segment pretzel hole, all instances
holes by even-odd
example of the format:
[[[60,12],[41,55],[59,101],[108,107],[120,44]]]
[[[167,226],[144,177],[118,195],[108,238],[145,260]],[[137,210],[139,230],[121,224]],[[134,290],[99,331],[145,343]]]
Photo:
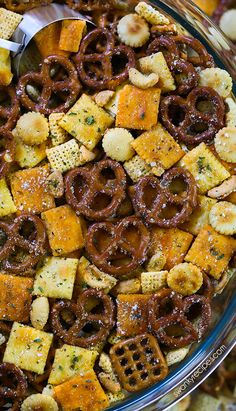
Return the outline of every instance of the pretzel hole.
[[[158,366],[158,368],[156,368],[153,370],[153,374],[156,376],[162,375],[161,374],[161,370]]]
[[[9,371],[5,371],[5,372],[4,376],[1,371],[0,376],[0,384],[1,388],[5,388],[4,389],[7,393],[8,389],[16,390],[19,384],[19,382],[14,373],[14,372]]]
[[[125,69],[129,61],[126,54],[122,53],[123,52],[118,52],[118,53],[113,55],[111,61],[113,73],[113,76],[119,75],[120,73],[124,72]]]
[[[141,378],[142,380],[146,380],[148,377],[148,373],[144,372],[146,373],[141,374]]]
[[[124,355],[125,352],[123,348],[118,348],[115,352],[117,356],[121,356]]]
[[[144,187],[143,194],[143,200],[147,208],[151,210],[158,193],[158,188],[151,185],[151,182]]]
[[[152,357],[150,361],[151,365],[156,366],[159,362],[159,360],[157,358],[153,357]]]
[[[198,111],[206,114],[210,114],[214,113],[214,103],[208,99],[206,97],[205,99],[200,97],[200,98],[197,99],[195,106]]]
[[[137,382],[135,378],[133,377],[132,376],[129,380],[129,385],[131,386],[135,386]]]
[[[125,366],[128,364],[128,360],[125,358],[124,358],[120,361],[120,365],[124,367]]]
[[[132,263],[133,259],[132,255],[125,251],[120,249],[118,249],[115,254],[112,255],[110,259],[108,259],[109,264],[114,267],[116,267],[127,266],[131,261]]]
[[[168,116],[171,121],[173,125],[177,127],[181,125],[181,124],[184,120],[186,115],[186,108],[177,104],[170,104],[169,108],[168,109]]]
[[[7,143],[7,139],[3,137],[0,137],[0,156],[1,154],[3,155],[5,154]],[[4,164],[4,158],[1,158],[0,161],[2,161]],[[1,123],[0,125],[1,127]]]
[[[140,343],[141,345],[141,346],[145,347],[148,343],[148,339],[147,338],[143,338],[145,339],[142,339]]]
[[[77,335],[80,337],[88,338],[92,336],[97,333],[100,329],[99,324],[97,323],[92,322],[88,322],[80,331]]]
[[[23,220],[20,227],[19,232],[19,233],[22,237],[31,241],[35,240],[36,234],[35,225],[32,221],[28,220]]]
[[[160,219],[165,220],[170,220],[174,217],[181,212],[183,206],[179,205],[178,204],[174,206],[173,204],[166,202],[168,203],[164,204],[162,208],[160,209],[159,214],[158,213]]]
[[[142,370],[144,369],[144,365],[142,363],[138,363],[136,366],[137,370],[141,371]]]
[[[133,373],[132,369],[130,368],[126,368],[128,369],[124,369],[126,370],[124,371],[126,376],[132,375]]]
[[[4,246],[8,239],[8,236],[6,232],[1,228],[0,229],[0,249]]]
[[[170,183],[168,187],[169,191],[173,194],[178,194],[183,193],[187,191],[188,186],[183,178],[179,177],[174,177]]]
[[[93,240],[93,243],[97,250],[100,254],[107,249],[112,239],[112,233],[110,233],[104,229],[100,229],[95,232]]]
[[[76,316],[75,315],[72,311],[68,309],[65,309],[60,312],[60,322],[64,330],[69,330],[70,327],[74,324],[76,320]]]
[[[90,205],[91,209],[95,211],[100,211],[106,209],[110,204],[112,200],[112,197],[107,194],[103,193],[97,193],[93,198],[93,199]]]
[[[201,302],[193,302],[191,306],[189,307],[185,313],[186,318],[190,321],[196,320],[200,316],[201,316],[203,308]]]
[[[88,189],[87,180],[81,175],[79,175],[75,177],[72,184],[72,188],[75,196],[79,203],[83,198],[85,194]]]
[[[50,98],[48,102],[47,107],[51,109],[55,109],[56,108],[62,104],[69,98],[70,94],[69,90],[67,91],[59,91],[56,90],[52,91]]]
[[[208,130],[209,129],[209,125],[208,123],[203,121],[198,121],[200,122],[193,123],[188,129],[187,133],[192,136],[195,136],[200,134]]]
[[[104,73],[103,66],[101,61],[94,60],[94,62],[90,63],[85,62],[84,65],[84,72],[86,73],[86,77],[87,77],[92,80],[101,81],[104,79]]]
[[[174,324],[172,325],[167,326],[163,329],[165,330],[165,334],[170,337],[174,337],[176,338],[181,337],[185,337],[187,335],[187,331],[179,324]]]
[[[132,225],[130,225],[123,231],[122,236],[122,238],[128,243],[132,245],[133,247],[137,247],[140,241],[140,234],[136,227]]]
[[[116,175],[113,169],[109,167],[105,167],[107,168],[103,168],[100,173],[101,182],[104,184],[105,184],[109,181],[111,180],[115,180],[116,179]]]
[[[31,100],[36,103],[39,103],[40,97],[42,93],[43,87],[40,83],[37,83],[33,81],[29,81],[26,86],[25,91],[27,95],[30,99]]]
[[[140,358],[140,354],[138,353],[134,353],[133,358],[134,361],[138,361]]]

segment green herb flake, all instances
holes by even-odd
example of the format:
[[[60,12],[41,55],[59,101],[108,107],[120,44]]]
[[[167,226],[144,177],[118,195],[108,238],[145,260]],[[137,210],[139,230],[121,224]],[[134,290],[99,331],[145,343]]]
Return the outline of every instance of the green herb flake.
[[[90,116],[86,118],[85,121],[87,125],[93,125],[95,123],[95,119],[94,116]]]

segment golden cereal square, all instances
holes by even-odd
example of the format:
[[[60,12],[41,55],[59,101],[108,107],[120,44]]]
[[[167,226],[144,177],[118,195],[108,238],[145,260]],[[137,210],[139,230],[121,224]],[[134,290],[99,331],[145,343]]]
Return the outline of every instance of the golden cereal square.
[[[153,129],[142,134],[131,143],[132,146],[140,157],[152,167],[156,167],[157,165],[161,165],[164,169],[168,169],[174,165],[178,161],[184,156],[184,152],[178,144],[168,132],[164,129],[159,122],[158,125]]]
[[[165,270],[169,270],[175,266],[183,261],[185,256],[187,253],[193,239],[192,234],[188,233],[177,228],[165,229],[166,228],[153,227],[151,231],[151,235],[152,241],[150,249],[150,254],[153,255],[160,250],[162,251],[166,259],[166,263],[164,267]]]
[[[32,278],[20,277],[0,273],[0,320],[11,321],[19,321],[25,323],[29,321],[30,308],[31,308],[33,280]]]
[[[17,141],[16,144],[15,159],[21,168],[32,168],[36,166],[43,160],[46,158],[46,143],[43,143],[39,145],[35,146],[30,146],[25,144],[24,145],[22,141]]]
[[[216,204],[217,200],[210,198],[206,196],[199,195],[198,198],[198,206],[193,212],[190,218],[187,222],[182,225],[182,228],[188,232],[189,232],[194,235],[198,235],[198,234],[203,227],[209,223],[209,215],[210,211],[214,204]]]
[[[117,332],[119,336],[130,337],[147,332],[148,330],[148,315],[147,304],[150,297],[149,295],[137,294],[120,294],[117,298]]]
[[[78,259],[67,258],[53,257],[49,257],[45,259],[44,264],[36,273],[36,277],[35,277],[33,294],[35,295],[48,297],[55,298],[60,298],[71,299],[72,297],[73,290],[75,279],[78,263]]]
[[[201,194],[205,194],[207,191],[223,182],[226,179],[230,177],[230,173],[226,170],[204,143],[202,143],[193,149],[189,152],[181,159],[180,164],[183,167],[189,170],[195,179],[196,183]]]
[[[158,88],[151,88],[143,90],[131,85],[127,85],[120,91],[119,95],[118,108],[116,120],[116,126],[124,128],[144,130],[149,130],[157,124],[161,90]]]
[[[141,273],[141,280],[142,292],[145,294],[152,294],[154,293],[161,288],[165,287],[167,284],[167,277],[168,271],[159,271],[157,272],[145,272]]]
[[[23,17],[21,15],[5,9],[6,8],[0,8],[0,38],[5,40],[9,40],[20,23]]]
[[[85,411],[101,411],[110,405],[107,397],[99,382],[95,373],[93,370],[92,370],[82,375],[78,375],[69,380],[62,384],[55,387],[54,390],[54,394],[55,398],[59,403],[64,411],[78,411],[76,410]]]
[[[223,272],[227,267],[230,260],[233,254],[236,249],[236,241],[231,237],[223,235],[218,233],[209,225],[202,228],[185,258],[185,261],[190,262],[196,265],[210,275],[216,279],[220,278]]]
[[[58,124],[60,120],[64,117],[64,113],[53,113],[49,115],[49,123],[50,135],[51,141],[53,146],[57,146],[64,143],[68,140],[68,133],[62,128]]]
[[[38,51],[39,50],[40,54],[43,58],[47,57],[51,55],[56,55],[69,56],[69,52],[62,50],[59,48],[59,44],[61,29],[61,22],[59,21],[49,25],[44,28],[37,33],[34,38]]]
[[[31,371],[38,374],[43,374],[47,359],[49,350],[53,339],[53,335],[45,332],[44,331],[40,331],[28,326],[25,326],[17,322],[16,321],[13,325],[9,339],[7,343],[6,349],[4,355],[3,361],[15,364],[15,365],[24,370]]]
[[[9,189],[8,188],[7,184],[5,179],[1,179],[0,182],[0,217],[4,217],[11,214],[16,212],[16,207],[14,203]]]
[[[81,41],[83,36],[86,32],[86,22],[82,20],[62,20],[62,25],[59,44],[59,49],[75,53],[78,52]]]
[[[48,165],[41,167],[37,167],[32,169],[22,170],[16,172],[11,175],[11,189],[13,197],[18,213],[26,212],[31,213],[38,214],[51,208],[55,208],[55,202],[53,196],[46,191],[46,180],[50,173]]]
[[[64,344],[61,348],[56,350],[55,355],[54,361],[51,372],[49,378],[48,383],[53,385],[57,385],[61,384],[76,375],[80,373],[84,373],[92,369],[93,369],[95,361],[98,356],[98,352],[75,346],[68,345]]]
[[[7,86],[11,83],[13,76],[13,75],[11,71],[11,62],[10,51],[6,50],[7,49],[0,48],[0,86]]]
[[[42,213],[41,217],[45,223],[46,228],[50,246],[54,256],[59,256],[67,254],[84,247],[84,238],[82,230],[82,225],[83,223],[81,217],[77,216],[73,209],[68,205],[64,205],[47,211]]]
[[[89,150],[93,150],[98,143],[101,139],[103,135],[107,128],[111,126],[114,120],[109,114],[95,103],[89,95],[83,94],[80,98],[75,104],[59,122],[59,126],[60,126],[70,134],[74,137]]]

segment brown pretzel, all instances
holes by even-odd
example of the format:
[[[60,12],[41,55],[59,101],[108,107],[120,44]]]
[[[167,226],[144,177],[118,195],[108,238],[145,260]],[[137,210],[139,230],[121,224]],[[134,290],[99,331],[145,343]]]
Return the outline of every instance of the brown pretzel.
[[[171,348],[178,348],[183,347],[201,338],[205,333],[209,326],[211,315],[211,309],[209,300],[202,296],[196,295],[185,298],[169,289],[163,289],[153,295],[149,301],[149,320],[150,328],[161,343]],[[197,326],[193,326],[192,322],[195,318],[192,316],[191,307],[195,304],[200,305],[201,311],[198,315],[199,322]],[[176,333],[176,326],[178,327],[177,334]]]
[[[108,10],[112,8],[113,4],[113,0],[105,0],[107,1],[99,0],[66,0],[67,5],[71,8],[80,11],[99,11]]]
[[[8,132],[13,129],[16,123],[18,117],[20,113],[20,106],[17,97],[16,92],[13,86],[9,86],[7,87],[1,86],[0,89],[1,98],[0,105],[0,117],[1,123],[3,122],[4,123],[0,125],[0,135]]]
[[[0,366],[0,406],[2,410],[5,409],[6,404],[11,404],[10,411],[19,411],[22,400],[24,399],[27,393],[27,383],[26,378],[23,372],[18,367],[13,364],[7,363],[2,363]]]
[[[111,348],[110,353],[112,364],[124,389],[130,392],[136,392],[153,384],[164,379],[168,373],[168,368],[166,362],[156,339],[151,334],[143,334],[116,344]]]
[[[210,300],[213,298],[214,292],[214,287],[212,282],[208,275],[205,273],[203,273],[203,282],[202,287],[198,290],[198,294],[201,295],[202,295]]]
[[[3,244],[0,248],[0,265],[2,270],[12,273],[17,274],[25,275],[27,271],[32,269],[37,263],[44,252],[46,237],[44,225],[40,218],[36,216],[28,214],[23,214],[18,217],[11,223],[0,221],[0,227],[1,239],[3,240]],[[23,250],[24,255],[20,255]]]
[[[175,227],[184,222],[187,221],[193,210],[197,205],[197,187],[194,179],[190,172],[180,167],[175,167],[165,173],[161,180],[154,176],[146,176],[140,179],[136,185],[133,200],[134,210],[149,224],[155,224],[159,226],[168,228]],[[181,179],[186,187],[183,192],[176,194],[171,191],[171,184],[176,179]],[[174,215],[169,217],[162,214],[163,212],[167,211],[168,206],[175,207]]]
[[[195,39],[184,36],[176,36],[162,35],[154,40],[149,46],[147,52],[148,55],[161,51],[164,55],[168,65],[172,73],[175,78],[177,85],[176,93],[181,95],[185,95],[189,93],[194,87],[197,87],[199,79],[199,75],[194,67],[194,63],[195,63],[209,59],[210,57],[207,52],[203,45],[196,40],[196,43],[191,41]],[[192,58],[185,54],[181,53],[181,52],[178,46],[180,44],[184,44],[184,40],[190,47],[190,43],[196,52],[198,52],[198,57]]]
[[[72,62],[66,57],[57,55],[53,55],[44,59],[42,63],[40,72],[29,72],[23,75],[19,80],[17,92],[22,104],[26,109],[48,115],[54,112],[66,112],[75,102],[81,89],[76,70]],[[42,87],[42,92],[35,103],[27,93],[26,86],[32,84]],[[52,66],[58,65],[64,70],[66,74],[60,81],[52,77],[51,72]],[[60,102],[52,101],[53,94],[60,98]]]
[[[99,90],[108,89],[114,89],[128,78],[128,73],[130,68],[135,67],[135,55],[133,49],[125,45],[116,45],[116,38],[108,29],[98,28],[87,34],[82,40],[79,52],[75,57],[75,60],[81,81],[90,88]],[[120,69],[117,60],[115,69],[113,62],[115,56],[121,64]],[[117,66],[118,68],[118,74],[117,71]]]
[[[207,51],[203,44],[198,40],[196,38],[190,37],[184,35],[180,35],[178,36],[174,36],[173,39],[180,51],[184,51],[183,52],[182,56],[189,62],[193,64],[194,66],[198,66],[206,68],[212,67],[214,66],[214,62],[212,57]],[[188,53],[188,48],[194,51],[197,55],[198,56],[194,56],[190,53]]]
[[[8,172],[10,168],[10,167],[14,160],[15,150],[15,144],[12,133],[10,131],[6,131],[4,132],[0,132],[0,179],[5,176]]]
[[[194,145],[198,144],[201,142],[208,142],[212,141],[218,131],[224,127],[225,106],[223,100],[216,91],[208,87],[197,87],[191,91],[186,100],[177,95],[166,96],[162,101],[160,109],[161,119],[164,125],[173,137],[184,143]],[[204,107],[200,109],[199,104],[204,101]],[[209,107],[205,106],[208,102]]]
[[[140,219],[131,215],[121,220],[116,224],[109,222],[97,223],[92,225],[88,230],[86,242],[86,248],[89,255],[95,265],[102,270],[116,277],[119,277],[123,275],[130,274],[140,266],[146,260],[150,237],[149,232]],[[107,241],[100,245],[99,242],[99,236],[104,235]]]
[[[66,343],[86,348],[94,346],[106,340],[110,331],[114,325],[114,305],[110,296],[106,295],[103,291],[90,288],[81,294],[80,294],[77,302],[61,301],[55,303],[52,309],[52,326],[56,336],[63,340]],[[90,299],[96,299],[103,307],[103,311],[96,313],[88,311],[87,306]],[[62,315],[63,311],[68,311],[72,313],[75,319],[74,324],[67,324],[67,328],[63,327],[62,320]],[[91,331],[86,333],[85,326],[91,326]]]
[[[52,3],[53,0],[31,0],[26,2],[21,0],[16,1],[14,0],[5,0],[4,2],[5,6],[7,9],[15,12],[22,13],[28,10],[32,9],[36,7],[48,5],[48,4]]]
[[[102,160],[91,167],[89,166],[81,167],[74,169],[67,174],[65,179],[66,193],[66,200],[77,213],[82,214],[88,218],[93,220],[100,221],[116,215],[118,209],[126,195],[125,191],[126,187],[126,176],[122,167],[118,162],[108,159],[106,160]]]

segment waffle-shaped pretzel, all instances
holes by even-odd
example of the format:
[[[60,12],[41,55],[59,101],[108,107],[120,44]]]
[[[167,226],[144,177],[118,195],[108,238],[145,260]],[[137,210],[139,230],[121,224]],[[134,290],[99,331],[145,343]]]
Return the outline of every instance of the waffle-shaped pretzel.
[[[18,117],[20,113],[20,107],[15,90],[13,86],[9,86],[5,87],[3,86],[1,87],[0,88],[0,93],[3,94],[3,101],[0,102],[0,120],[4,122],[3,123],[0,127],[0,134],[8,132],[13,129],[16,123]]]
[[[59,301],[55,303],[52,309],[52,326],[54,331],[58,338],[62,339],[65,343],[86,348],[94,346],[105,341],[108,336],[110,331],[114,325],[114,312],[115,308],[110,296],[106,295],[103,291],[94,289],[91,288],[80,294],[77,302],[63,301]],[[100,302],[103,307],[103,311],[98,313],[89,312],[86,304],[94,298]],[[67,328],[64,328],[61,320],[63,313],[65,311],[72,313],[75,320],[73,323],[67,324]],[[94,326],[91,332],[87,334],[83,330],[86,325]]]
[[[133,203],[135,211],[149,224],[156,224],[160,227],[170,228],[175,227],[184,222],[188,219],[194,209],[197,205],[197,187],[193,176],[187,171],[180,167],[175,167],[165,173],[161,180],[154,176],[146,176],[140,179],[135,188],[135,192],[133,198]],[[182,193],[176,194],[171,192],[171,184],[176,178],[180,178],[187,188]],[[161,214],[167,209],[168,206],[172,206],[177,207],[177,209],[172,217],[169,217]]]
[[[184,99],[177,95],[167,96],[162,100],[160,109],[161,119],[164,125],[173,137],[177,138],[178,140],[187,144],[198,144],[201,142],[207,142],[212,141],[218,131],[224,127],[225,106],[223,100],[216,91],[208,87],[196,87],[191,91],[186,99]],[[205,104],[204,108],[199,108],[198,104],[203,100]],[[206,107],[206,103],[209,103],[209,107]]]
[[[135,55],[133,49],[125,45],[116,45],[116,40],[112,32],[107,29],[97,28],[86,35],[82,40],[79,52],[75,57],[75,61],[80,78],[83,83],[89,87],[97,90],[114,89],[128,78],[129,69],[135,66]],[[122,63],[118,73],[116,75],[115,73],[113,61],[115,56]],[[116,70],[119,65],[116,61]]]
[[[40,112],[40,113],[48,115],[54,112],[66,112],[75,102],[81,89],[76,70],[72,62],[66,57],[58,55],[53,55],[44,59],[42,63],[40,72],[29,72],[23,75],[19,80],[17,92],[22,104],[27,110]],[[26,87],[32,83],[42,87],[42,90],[37,101],[33,101],[31,97],[27,94]],[[67,74],[63,74],[61,79],[53,78],[51,74],[51,70],[55,65],[59,65],[60,67]],[[62,100],[58,103],[52,101],[53,93]]]
[[[0,229],[1,235],[5,242],[0,249],[0,260],[1,270],[16,274],[24,275],[27,271],[32,269],[39,260],[44,252],[46,237],[46,232],[43,223],[39,217],[28,214],[23,214],[18,217],[11,223],[0,221]],[[27,254],[20,257],[19,249]],[[34,228],[28,227],[32,225]]]
[[[147,387],[165,378],[168,372],[168,368],[157,341],[151,334],[143,334],[116,344],[111,348],[110,353],[112,364],[124,389],[130,392],[135,392]]]
[[[125,199],[126,179],[125,173],[122,167],[118,162],[109,159],[98,162],[93,166],[88,166],[76,168],[69,172],[68,173],[65,178],[66,194],[66,200],[76,212],[85,216],[93,220],[100,221],[116,215],[117,210],[121,205],[123,200]],[[110,172],[112,176],[108,176]],[[102,201],[104,197],[105,202]],[[105,175],[107,172],[107,178]]]
[[[7,363],[2,363],[0,366],[0,405],[1,409],[5,409],[6,404],[12,403],[10,410],[12,411],[16,411],[20,410],[20,406],[22,401],[25,397],[27,393],[27,381],[25,376],[21,369],[13,364]]]
[[[86,248],[89,255],[94,264],[101,270],[114,276],[119,277],[126,274],[130,274],[140,266],[146,260],[150,237],[149,232],[145,226],[139,218],[132,216],[120,220],[116,225],[110,222],[96,223],[89,228],[86,241]],[[99,237],[102,235],[106,237],[106,242],[99,247]]]
[[[9,10],[20,13],[23,13],[28,10],[32,9],[36,7],[48,5],[48,4],[52,3],[53,0],[31,0],[26,2],[21,0],[16,1],[14,0],[4,0],[5,7]]]
[[[208,329],[211,317],[211,307],[208,299],[203,296],[197,295],[196,294],[185,298],[169,289],[162,289],[152,296],[149,302],[149,324],[152,331],[161,343],[171,348],[180,348],[186,346],[202,337]],[[195,304],[200,305],[200,314],[197,313],[198,322],[197,326],[192,323],[196,318],[191,315],[191,307]],[[179,328],[176,335],[176,325]],[[173,331],[171,333],[171,327],[173,327]]]

